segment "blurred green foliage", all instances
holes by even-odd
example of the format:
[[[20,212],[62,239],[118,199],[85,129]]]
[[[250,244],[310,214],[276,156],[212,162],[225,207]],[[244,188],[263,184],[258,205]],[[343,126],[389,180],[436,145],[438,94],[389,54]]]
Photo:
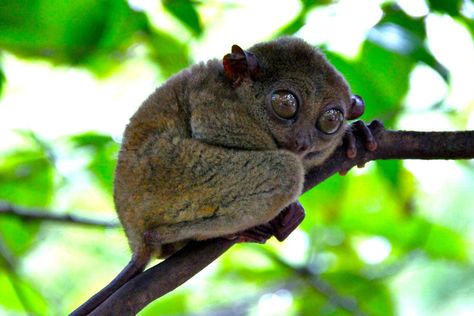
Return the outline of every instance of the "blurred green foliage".
[[[398,298],[390,283],[415,257],[432,262],[447,262],[457,267],[459,275],[472,275],[474,261],[469,255],[471,241],[465,232],[423,215],[417,203],[419,196],[414,177],[399,160],[373,163],[362,175],[330,178],[300,198],[308,214],[301,226],[301,259],[285,258],[285,246],[272,242],[262,250],[262,246],[239,245],[220,258],[211,271],[152,304],[143,311],[142,315],[220,315],[219,310],[231,315],[268,315],[259,310],[268,297],[290,298],[290,305],[278,315],[347,315],[357,310],[369,315],[397,315]],[[201,2],[162,0],[162,8],[188,31],[192,40],[179,38],[170,30],[158,28],[151,23],[151,13],[133,10],[125,0],[77,0],[73,1],[45,0],[17,1],[0,0],[0,50],[30,60],[42,59],[53,64],[83,68],[99,76],[112,75],[120,64],[130,58],[129,51],[138,44],[146,48],[144,58],[153,63],[162,76],[167,77],[192,63],[192,46],[205,36],[207,28],[201,13]],[[103,266],[97,271],[107,271],[110,263],[124,259],[113,251],[126,253],[124,248],[112,248],[113,233],[105,229],[93,233],[66,227],[54,230],[47,222],[31,222],[18,217],[0,216],[0,314],[25,314],[50,315],[65,314],[85,300],[107,281],[96,283],[70,271],[94,272],[76,267],[92,257]],[[357,56],[351,59],[327,48],[322,47],[329,59],[346,77],[354,91],[363,96],[367,104],[366,120],[380,118],[390,127],[394,127],[406,109],[404,104],[413,68],[423,64],[440,75],[447,84],[451,84],[449,70],[443,66],[427,45],[426,16],[412,17],[392,1],[387,1],[380,5],[383,15],[367,35]],[[90,132],[70,136],[53,144],[42,140],[32,132],[21,132],[22,145],[0,153],[0,200],[23,207],[55,207],[68,182],[58,167],[55,155],[61,150],[65,156],[83,156],[80,174],[92,180],[94,190],[111,199],[114,169],[119,146],[109,135]],[[77,265],[64,267],[68,279],[49,280],[43,284],[28,281],[23,263],[31,252],[44,245],[57,245],[62,242],[67,245],[68,253],[77,256],[67,262],[78,261]],[[275,25],[275,36],[293,34],[305,26],[310,13],[334,2],[301,0],[300,12],[285,25]],[[461,13],[463,1],[429,0],[429,11],[453,17],[474,35],[474,22]],[[389,247],[389,254],[381,262],[371,263],[364,259],[358,248],[362,241],[375,239],[384,241]],[[0,93],[6,79],[0,68]],[[86,239],[94,242],[89,249],[82,249]],[[67,293],[60,290],[68,287],[64,283],[75,283]],[[86,187],[80,199],[89,199]],[[58,289],[47,292],[44,288],[53,288],[56,281]],[[80,246],[74,252],[69,244]],[[58,237],[52,241],[47,234]],[[67,203],[61,205],[78,205],[73,202]]]

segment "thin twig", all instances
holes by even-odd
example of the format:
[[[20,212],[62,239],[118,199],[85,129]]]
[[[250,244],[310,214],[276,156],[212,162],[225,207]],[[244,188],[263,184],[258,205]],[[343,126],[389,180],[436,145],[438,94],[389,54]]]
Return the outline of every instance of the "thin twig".
[[[366,151],[361,141],[357,140],[358,156],[354,159],[347,158],[344,147],[338,148],[334,154],[324,163],[308,173],[303,191],[307,191],[316,185],[339,171],[343,171],[372,160],[383,159],[470,159],[474,158],[474,131],[456,132],[420,132],[386,131],[373,124],[370,128],[373,132],[378,144],[378,149],[374,152]],[[213,239],[206,241],[191,243],[173,256],[140,274],[122,287],[97,308],[91,315],[131,315],[135,314],[152,301],[173,290],[207,266],[233,245],[236,241],[223,239]]]
[[[48,210],[36,208],[25,208],[13,205],[12,204],[0,201],[0,216],[12,216],[20,218],[31,221],[46,221],[59,222],[69,224],[110,228],[115,228],[119,226],[119,222],[112,220],[102,220],[86,218],[71,214],[62,214],[54,213]]]
[[[274,253],[265,248],[261,248],[263,253],[273,261],[288,270],[289,270],[298,276],[310,286],[310,287],[323,296],[333,305],[349,312],[353,315],[360,316],[366,316],[367,314],[360,309],[356,300],[352,298],[346,297],[338,293],[338,291],[329,284],[323,280],[322,280],[320,276],[314,273],[306,267],[297,267],[292,265]]]

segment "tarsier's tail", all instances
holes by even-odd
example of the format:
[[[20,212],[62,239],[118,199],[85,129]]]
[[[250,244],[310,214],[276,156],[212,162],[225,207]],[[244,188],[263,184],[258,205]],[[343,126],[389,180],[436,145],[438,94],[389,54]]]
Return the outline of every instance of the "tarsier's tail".
[[[84,316],[89,314],[97,307],[114,293],[121,287],[126,283],[137,275],[144,271],[145,268],[150,260],[151,253],[140,253],[134,254],[132,258],[125,268],[105,287],[80,306],[69,315],[72,316]]]

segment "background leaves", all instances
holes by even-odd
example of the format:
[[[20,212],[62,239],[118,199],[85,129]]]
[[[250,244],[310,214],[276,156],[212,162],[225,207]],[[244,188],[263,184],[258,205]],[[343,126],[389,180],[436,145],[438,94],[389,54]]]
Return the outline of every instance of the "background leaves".
[[[127,90],[139,89],[132,79],[141,77],[133,73],[152,69],[157,84],[194,62],[224,55],[241,33],[256,42],[278,36],[296,34],[319,46],[348,81],[355,93],[363,96],[368,107],[363,120],[381,119],[391,128],[442,129],[464,129],[472,125],[474,97],[455,95],[463,88],[457,74],[470,71],[468,63],[454,70],[433,44],[430,20],[438,18],[474,35],[474,24],[468,1],[426,1],[424,9],[415,14],[401,2],[392,1],[354,6],[354,20],[374,9],[379,15],[365,31],[356,51],[351,53],[335,47],[331,41],[318,42],[310,37],[307,29],[320,12],[329,12],[328,19],[337,19],[343,2],[298,0],[299,11],[278,23],[271,22],[278,10],[263,12],[237,2],[160,1],[159,5],[125,0],[25,1],[0,0],[0,94],[0,119],[15,110],[15,95],[21,94],[14,65],[23,64],[33,69],[39,65],[52,65],[49,76],[39,79],[34,85],[47,85],[55,72],[80,71],[80,80],[70,83],[79,92],[65,100],[89,93],[85,78],[92,74],[97,78],[96,85],[114,81],[118,85],[100,87],[119,93],[126,81]],[[300,229],[282,244],[271,240],[266,246],[238,245],[183,287],[148,306],[142,315],[345,315],[358,311],[371,315],[393,315],[415,310],[420,314],[447,315],[469,311],[474,293],[472,288],[474,221],[469,193],[474,187],[472,162],[431,164],[431,169],[410,162],[380,161],[343,177],[332,177],[300,198],[308,214]],[[128,250],[123,232],[119,229],[83,228],[0,215],[0,314],[23,314],[52,315],[68,313],[111,279],[128,260]],[[113,176],[121,136],[98,129],[51,137],[43,130],[30,130],[19,121],[15,124],[27,131],[18,132],[17,126],[0,137],[0,210],[7,202],[19,207],[62,213],[72,212],[97,218],[114,216],[112,200]],[[412,104],[415,83],[414,74],[420,67],[439,79],[448,92],[434,103],[422,108]],[[327,28],[333,38],[350,35],[356,21],[344,20],[344,35]],[[38,92],[33,102],[35,107],[46,108],[52,97]],[[115,104],[114,112],[102,118],[103,126],[118,119],[121,108]],[[83,123],[100,115],[103,102],[97,100],[97,111],[88,113]],[[270,23],[273,29],[261,38],[262,23]],[[423,86],[423,100],[438,92]],[[225,29],[226,20],[232,21],[232,14],[241,14],[237,22]],[[60,124],[64,118],[51,113],[51,125]],[[437,177],[426,183],[426,172]],[[337,304],[338,299],[347,300],[349,305]],[[69,101],[60,106],[70,108]],[[209,47],[209,56],[202,52]],[[26,122],[30,112],[23,115]]]

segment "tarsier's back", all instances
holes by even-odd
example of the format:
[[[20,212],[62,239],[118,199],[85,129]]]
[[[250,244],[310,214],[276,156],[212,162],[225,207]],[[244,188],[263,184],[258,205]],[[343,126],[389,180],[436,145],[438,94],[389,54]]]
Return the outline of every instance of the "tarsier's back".
[[[126,130],[116,172],[115,193],[116,207],[134,253],[145,247],[151,247],[158,256],[166,255],[162,252],[164,244],[171,254],[174,244],[191,239],[199,240],[221,236],[236,236],[245,229],[271,221],[284,208],[296,200],[302,189],[305,170],[323,162],[341,142],[345,129],[344,120],[350,117],[351,95],[345,81],[317,50],[299,39],[283,38],[276,41],[259,44],[245,51],[234,45],[232,53],[225,56],[223,61],[214,60],[191,67],[174,76],[148,98],[132,118]]]

